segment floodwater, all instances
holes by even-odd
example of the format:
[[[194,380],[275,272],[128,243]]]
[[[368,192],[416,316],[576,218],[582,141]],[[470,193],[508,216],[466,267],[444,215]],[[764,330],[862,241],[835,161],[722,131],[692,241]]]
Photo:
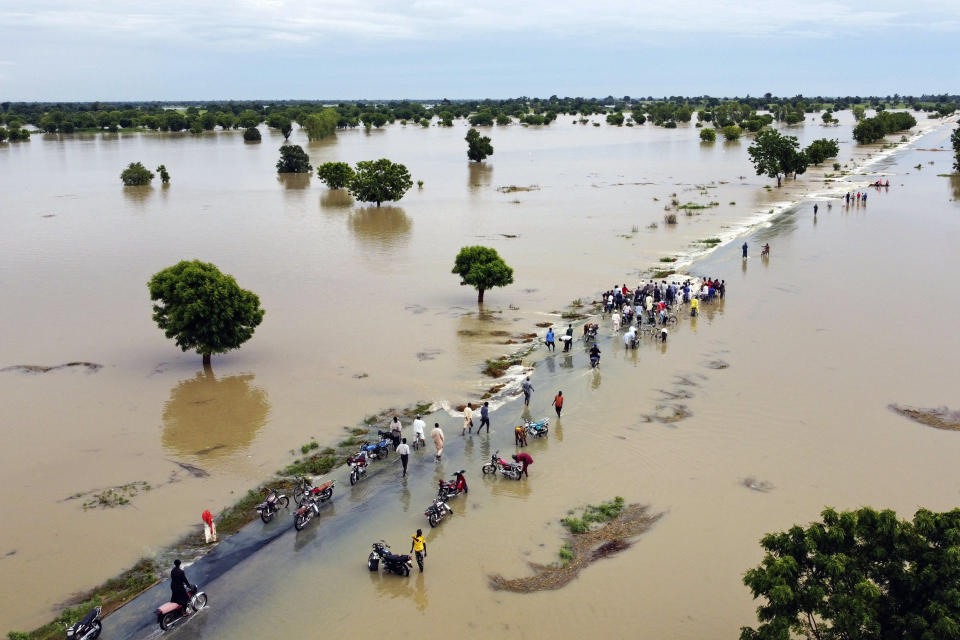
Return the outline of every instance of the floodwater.
[[[475,398],[491,382],[478,375],[482,359],[511,350],[489,331],[526,332],[577,297],[587,298],[618,281],[634,282],[662,256],[692,256],[699,238],[728,237],[805,192],[827,192],[819,171],[766,191],[745,159],[749,140],[702,145],[694,129],[580,127],[564,119],[548,128],[491,128],[496,154],[481,166],[466,163],[462,127],[341,132],[335,140],[305,144],[313,162],[387,157],[405,163],[425,187],[378,211],[302,177],[278,178],[272,170],[282,138],[268,133],[260,145],[244,144],[238,134],[35,137],[29,144],[0,146],[0,173],[11,186],[2,211],[3,366],[92,361],[105,366],[93,374],[73,367],[42,374],[0,373],[5,435],[0,467],[9,505],[0,550],[7,585],[0,616],[11,629],[45,622],[53,605],[180,536],[206,507],[215,511],[292,459],[290,451],[312,437],[326,444],[367,413],[420,400],[456,403]],[[602,369],[589,373],[579,347],[572,356],[536,354],[534,415],[545,415],[556,386],[568,397],[564,417],[547,440],[533,444],[533,477],[520,483],[476,477],[490,446],[511,452],[510,427],[521,411],[514,401],[495,413],[491,444],[475,437],[460,445],[456,418],[443,420],[452,453],[444,474],[462,459],[473,487],[463,507],[429,537],[428,573],[406,580],[370,576],[362,566],[371,541],[384,536],[398,551],[418,525],[435,484],[432,463],[418,462],[406,488],[397,479],[375,505],[364,501],[366,488],[340,484],[331,512],[359,513],[354,532],[326,537],[322,527],[280,540],[221,580],[220,593],[245,606],[207,612],[211,636],[242,630],[281,633],[313,624],[321,601],[325,627],[346,631],[362,623],[372,607],[403,636],[428,626],[475,635],[508,628],[522,636],[606,629],[615,637],[633,637],[638,626],[658,637],[728,637],[752,620],[752,604],[739,576],[760,558],[757,540],[766,531],[814,519],[823,505],[951,508],[958,489],[947,466],[956,455],[955,437],[904,421],[885,410],[889,401],[928,406],[948,403],[955,342],[937,296],[943,286],[921,281],[920,260],[950,274],[956,269],[957,209],[948,152],[910,151],[870,166],[892,178],[890,192],[871,194],[868,206],[823,210],[815,224],[806,204],[757,231],[750,244],[772,243],[772,259],[740,261],[737,247],[724,247],[692,268],[730,282],[728,300],[676,328],[669,343],[626,355],[605,337]],[[146,283],[152,273],[183,258],[210,260],[260,296],[267,315],[252,341],[203,373],[198,356],[180,353],[151,322]],[[591,567],[563,591],[523,596],[491,592],[485,574],[521,575],[527,559],[550,561],[561,541],[556,519],[572,506],[617,496],[648,504],[665,517],[631,550]],[[474,294],[449,273],[456,251],[465,244],[493,245],[515,269],[516,285],[487,293],[486,315],[478,315]],[[85,510],[72,495],[140,481],[151,483],[124,508]],[[789,132],[802,138],[839,137],[842,163],[876,161],[880,149],[853,150],[849,123],[829,129],[810,122]],[[171,169],[173,185],[129,190],[119,186],[119,170],[134,159]],[[669,228],[661,220],[673,193],[681,202],[720,203]],[[646,422],[643,415],[667,415],[681,403],[693,416],[677,423]],[[949,134],[944,126],[914,146],[940,148]],[[919,315],[897,304],[916,289]],[[772,486],[766,493],[745,488],[747,479]],[[177,462],[200,467],[210,475],[197,478]],[[506,185],[538,187],[503,194]]]

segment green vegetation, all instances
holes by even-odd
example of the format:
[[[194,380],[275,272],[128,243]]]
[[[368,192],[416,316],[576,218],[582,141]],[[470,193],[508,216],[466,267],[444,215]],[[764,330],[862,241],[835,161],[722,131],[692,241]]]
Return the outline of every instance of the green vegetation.
[[[673,225],[677,224],[677,215],[674,213],[669,213],[664,215],[664,223],[669,225]]]
[[[862,144],[867,144],[881,140],[886,134],[909,129],[917,125],[917,120],[908,112],[888,112],[884,111],[871,118],[862,119],[853,129],[853,136],[856,141]]]
[[[856,105],[852,107],[852,113],[856,122],[859,122],[863,120],[865,116],[865,107],[862,105]]]
[[[758,133],[753,144],[748,149],[748,153],[754,166],[757,175],[766,175],[777,180],[779,188],[783,176],[793,172],[795,178],[806,171],[808,160],[805,154],[798,150],[799,145],[796,136],[784,136],[772,129],[767,129]]]
[[[125,186],[140,186],[149,185],[154,177],[154,173],[145,168],[139,161],[134,163],[130,163],[126,169],[122,171],[120,178]]]
[[[322,475],[327,473],[332,469],[344,462],[344,459],[339,457],[334,453],[325,453],[321,452],[297,461],[284,468],[281,474],[286,476],[305,475]]]
[[[519,358],[509,356],[505,356],[497,359],[490,359],[486,360],[484,369],[481,371],[486,375],[495,378],[501,377],[509,367],[521,364],[522,360]]]
[[[573,549],[569,542],[565,542],[561,547],[558,553],[560,559],[560,563],[562,567],[566,567],[573,560],[574,556]]]
[[[306,130],[309,141],[321,140],[334,134],[340,121],[340,116],[336,110],[331,108],[326,108],[320,112],[307,115],[302,121],[304,130]]]
[[[495,249],[481,246],[468,246],[461,248],[455,259],[455,264],[451,272],[460,276],[462,286],[471,285],[478,290],[478,304],[483,304],[485,291],[495,287],[503,287],[513,283],[513,269],[504,262]]]
[[[703,128],[699,133],[700,141],[707,142],[714,142],[716,139],[716,129],[712,128]]]
[[[617,495],[613,500],[595,505],[586,505],[581,516],[577,518],[572,512],[566,517],[561,519],[561,524],[574,534],[584,533],[590,530],[594,524],[607,522],[618,517],[625,507],[625,500]]]
[[[480,162],[495,152],[488,136],[481,136],[477,129],[471,128],[467,133],[465,139],[468,144],[467,155],[470,161]]]
[[[611,125],[617,126],[621,126],[624,124],[625,118],[624,114],[621,112],[614,112],[606,116],[606,122]]]
[[[348,184],[348,189],[355,198],[362,202],[376,202],[378,207],[385,201],[395,201],[401,199],[406,192],[412,187],[412,183],[409,172],[404,165],[383,158],[375,161],[361,161],[356,164],[355,174]]]
[[[248,142],[259,142],[261,139],[261,134],[258,128],[254,127],[249,127],[244,131],[243,135],[243,139]]]
[[[839,153],[839,146],[837,140],[824,138],[815,140],[803,151],[809,162],[815,165],[820,165],[825,159],[836,157]]]
[[[877,511],[865,506],[855,511],[839,512],[827,507],[821,514],[823,521],[764,536],[760,542],[766,554],[760,565],[746,572],[743,581],[755,598],[766,600],[757,608],[758,626],[741,628],[740,640],[783,639],[799,636],[819,639],[960,638],[960,600],[957,588],[960,578],[960,509],[942,513],[919,509],[912,521],[900,520],[892,510]]]
[[[281,156],[276,165],[277,173],[310,173],[312,169],[307,153],[298,145],[284,145],[279,149]]]
[[[722,133],[727,141],[732,141],[737,140],[741,135],[742,131],[740,127],[735,125],[729,125],[722,128]]]
[[[953,167],[956,172],[960,173],[960,124],[951,135],[951,140],[955,155]]]
[[[173,338],[183,351],[193,350],[202,355],[204,365],[210,364],[212,354],[236,349],[251,338],[256,328],[262,321],[265,311],[260,308],[260,301],[256,294],[240,288],[232,276],[221,273],[215,265],[194,260],[180,262],[155,274],[148,283],[151,300],[159,302],[153,305],[153,319],[168,338]]]
[[[723,241],[719,238],[715,237],[710,237],[712,238],[708,238],[700,240],[697,242],[710,246],[714,246],[721,243]]]
[[[660,269],[654,270],[651,274],[651,278],[658,279],[665,278],[675,273],[675,270],[669,269]]]
[[[679,259],[676,257],[661,257],[658,262],[665,263],[673,263],[677,261]]]
[[[310,442],[305,444],[300,447],[301,454],[306,454],[310,451],[319,448],[319,444],[315,440],[311,440]]]
[[[341,189],[347,187],[355,174],[354,170],[346,162],[325,162],[317,167],[317,172],[319,179],[325,183],[329,189]]]
[[[705,209],[713,207],[719,206],[719,202],[712,201],[705,205],[697,203],[690,202],[679,205],[676,205],[678,209],[692,210]]]
[[[165,165],[161,164],[156,170],[159,174],[161,178],[162,184],[169,184],[171,176],[165,166]]]

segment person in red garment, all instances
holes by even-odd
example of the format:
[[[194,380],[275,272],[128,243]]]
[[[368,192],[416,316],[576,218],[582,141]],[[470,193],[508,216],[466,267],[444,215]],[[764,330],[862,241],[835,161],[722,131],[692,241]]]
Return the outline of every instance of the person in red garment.
[[[517,462],[522,464],[522,474],[529,476],[527,469],[533,463],[533,459],[527,452],[521,452],[523,453],[513,455],[513,460]]]

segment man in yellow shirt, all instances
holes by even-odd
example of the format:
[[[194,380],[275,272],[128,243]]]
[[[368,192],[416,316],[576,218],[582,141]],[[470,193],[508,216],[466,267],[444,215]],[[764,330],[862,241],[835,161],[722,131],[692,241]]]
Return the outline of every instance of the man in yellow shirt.
[[[696,317],[699,313],[699,299],[695,297],[690,300],[690,313],[691,317]]]
[[[422,533],[422,529],[418,529],[416,533],[412,538],[411,553],[414,553],[421,573],[424,571],[424,559],[427,555],[425,539]]]

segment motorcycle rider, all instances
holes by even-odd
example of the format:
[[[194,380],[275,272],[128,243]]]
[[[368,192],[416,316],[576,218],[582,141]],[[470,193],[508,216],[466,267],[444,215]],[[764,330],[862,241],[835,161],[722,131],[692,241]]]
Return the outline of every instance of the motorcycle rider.
[[[417,529],[416,534],[412,536],[411,553],[414,553],[421,573],[424,571],[424,560],[427,554],[427,551],[424,537],[421,529]]]
[[[171,572],[171,601],[181,606],[183,618],[190,615],[189,610],[190,598],[188,591],[192,586],[181,567],[181,560],[175,559],[173,568]]]
[[[590,354],[591,362],[595,359],[598,364],[600,357],[601,352],[596,342],[595,341],[590,350]]]

